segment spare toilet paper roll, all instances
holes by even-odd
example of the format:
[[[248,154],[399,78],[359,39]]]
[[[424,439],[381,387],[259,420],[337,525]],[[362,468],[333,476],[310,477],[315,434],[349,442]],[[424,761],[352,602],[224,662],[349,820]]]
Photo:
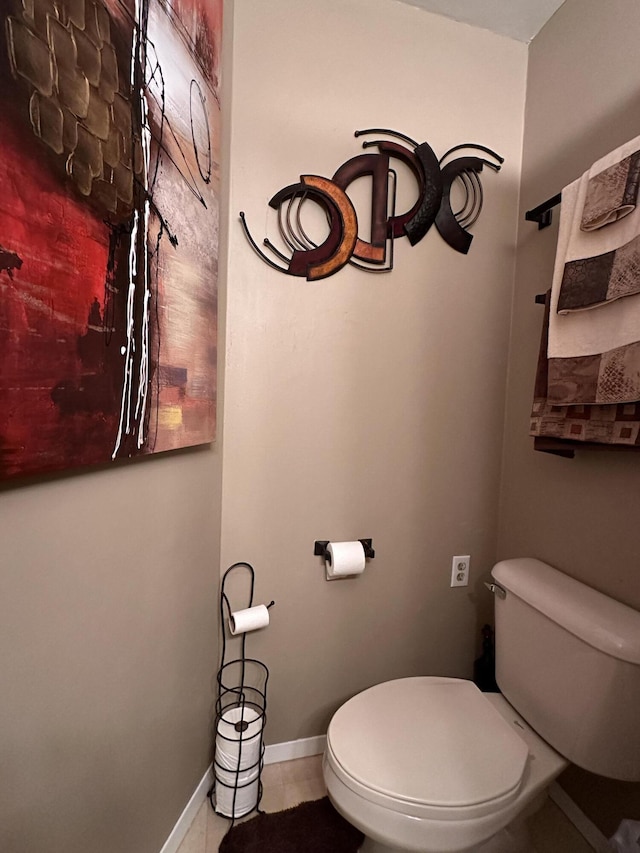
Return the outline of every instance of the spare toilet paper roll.
[[[260,714],[253,708],[237,706],[227,709],[222,715],[217,725],[217,730],[215,756],[216,769],[243,771],[258,765],[260,757],[261,734],[264,723],[264,714]]]
[[[231,634],[235,635],[252,631],[265,627],[269,625],[269,613],[268,608],[264,605],[259,605],[230,613],[229,624]]]
[[[330,542],[327,547],[327,552],[325,560],[326,576],[328,580],[336,578],[361,574],[365,567],[365,558],[364,547],[360,541],[349,541],[347,542]]]
[[[216,805],[216,811],[225,816],[233,818],[238,818],[252,811],[258,805],[259,789],[258,767],[257,769],[244,773],[229,773],[216,769],[215,801]]]

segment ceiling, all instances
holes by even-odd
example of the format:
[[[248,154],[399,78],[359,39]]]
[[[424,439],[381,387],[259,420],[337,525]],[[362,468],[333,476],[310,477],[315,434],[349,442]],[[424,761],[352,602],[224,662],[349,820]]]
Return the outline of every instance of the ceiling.
[[[529,43],[562,4],[565,0],[401,0],[404,2],[444,16],[498,33],[526,43]]]

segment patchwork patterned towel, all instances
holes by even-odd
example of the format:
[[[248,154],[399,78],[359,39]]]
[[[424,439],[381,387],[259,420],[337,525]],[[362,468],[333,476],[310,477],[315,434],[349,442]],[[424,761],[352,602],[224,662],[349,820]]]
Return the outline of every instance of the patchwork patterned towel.
[[[640,341],[596,355],[548,359],[548,401],[555,405],[626,403],[640,401]]]
[[[552,287],[548,350],[549,358],[570,358],[603,355],[640,341],[640,205],[636,205],[632,212],[612,225],[590,232],[583,231],[580,226],[591,173],[586,174],[563,189],[558,240]],[[619,162],[625,152],[629,156],[640,149],[640,136],[614,153]],[[592,171],[596,174],[611,165],[612,154],[593,165]],[[620,362],[620,353],[615,356],[616,365]],[[569,373],[574,373],[574,366],[569,366]]]
[[[640,182],[640,150],[594,174],[594,167],[590,170],[586,196],[581,221],[581,229],[585,231],[596,230],[617,221],[632,212],[636,204]]]
[[[530,426],[530,434],[537,437],[547,437],[584,442],[594,442],[603,444],[640,446],[640,402],[623,404],[591,405],[580,404],[572,405],[558,405],[549,398],[550,376],[550,362],[547,358],[548,335],[550,314],[550,299],[548,294],[546,304],[536,376]]]
[[[558,291],[557,312],[563,313],[593,308],[640,292],[640,206],[635,205],[640,181],[640,136],[598,161],[575,182],[563,190],[561,216],[567,230],[564,245],[558,246],[557,267],[554,274]]]
[[[620,298],[640,293],[640,234],[628,243],[615,250],[592,257],[570,261],[565,264],[558,301],[558,312],[563,313],[597,307]]]

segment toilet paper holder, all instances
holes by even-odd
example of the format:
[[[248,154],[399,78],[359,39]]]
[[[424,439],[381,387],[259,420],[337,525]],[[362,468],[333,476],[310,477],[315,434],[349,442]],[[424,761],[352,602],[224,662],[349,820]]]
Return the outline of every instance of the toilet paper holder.
[[[252,564],[242,561],[231,565],[222,577],[220,592],[220,624],[222,635],[221,663],[216,677],[217,693],[215,708],[215,748],[213,764],[213,781],[207,795],[213,810],[218,814],[231,820],[231,826],[237,819],[255,812],[262,813],[261,804],[263,789],[261,778],[264,761],[265,747],[263,738],[266,721],[267,689],[269,670],[263,662],[246,654],[246,631],[234,634],[231,627],[231,616],[242,611],[234,610],[226,590],[227,582],[233,574],[239,577],[234,583],[236,599],[244,586],[244,611],[253,609],[255,574]],[[227,632],[231,643],[235,643],[234,655],[227,656]],[[269,609],[276,603],[272,601],[264,607]]]
[[[314,555],[322,557],[330,562],[330,556],[327,551],[330,540],[316,540],[314,543]],[[372,546],[372,538],[362,539],[357,540],[362,544],[366,559],[373,559],[375,556],[375,551]]]

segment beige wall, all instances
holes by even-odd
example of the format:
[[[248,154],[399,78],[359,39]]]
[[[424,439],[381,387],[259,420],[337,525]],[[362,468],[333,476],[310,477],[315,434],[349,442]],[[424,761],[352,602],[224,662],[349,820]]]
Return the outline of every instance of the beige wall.
[[[222,569],[239,558],[252,562],[257,570],[256,601],[276,600],[269,629],[248,638],[248,650],[271,666],[267,739],[271,743],[324,733],[332,711],[347,697],[378,680],[418,673],[470,674],[479,628],[490,602],[479,582],[494,561],[507,344],[513,270],[527,46],[387,0],[272,0],[265,4],[236,0],[232,106],[232,152],[222,537]],[[439,155],[458,142],[478,141],[494,148],[507,158],[502,174],[484,174],[485,204],[468,257],[453,252],[433,229],[417,247],[397,241],[394,272],[376,277],[351,268],[314,284],[270,270],[247,246],[237,216],[243,209],[258,240],[272,224],[266,204],[271,195],[306,172],[328,176],[359,150],[352,131],[371,126],[388,126],[429,142]],[[314,539],[349,539],[372,536],[377,555],[360,579],[326,583],[321,559],[313,556]],[[468,589],[449,589],[451,556],[472,554],[472,583]]]
[[[534,224],[523,221],[523,212],[545,200],[581,174],[593,161],[640,132],[640,94],[636,64],[640,9],[636,0],[568,0],[533,42],[530,49],[526,109],[519,242],[510,353],[498,558],[526,555],[538,557],[624,602],[640,609],[640,524],[640,456],[628,451],[580,452],[572,461],[533,451],[533,439],[528,437],[528,424],[543,307],[534,304],[534,295],[549,287],[557,237],[557,213],[553,227],[539,232]],[[572,793],[584,803],[606,831],[613,831],[620,817],[630,816],[628,798],[635,799],[635,817],[640,807],[640,789],[608,784],[573,773],[568,781]],[[612,795],[618,800],[617,808],[612,808]]]
[[[216,606],[219,522],[219,453],[205,449],[6,490],[0,494],[0,611],[0,849],[17,853],[152,853],[159,850],[208,765],[213,672],[216,666]]]

